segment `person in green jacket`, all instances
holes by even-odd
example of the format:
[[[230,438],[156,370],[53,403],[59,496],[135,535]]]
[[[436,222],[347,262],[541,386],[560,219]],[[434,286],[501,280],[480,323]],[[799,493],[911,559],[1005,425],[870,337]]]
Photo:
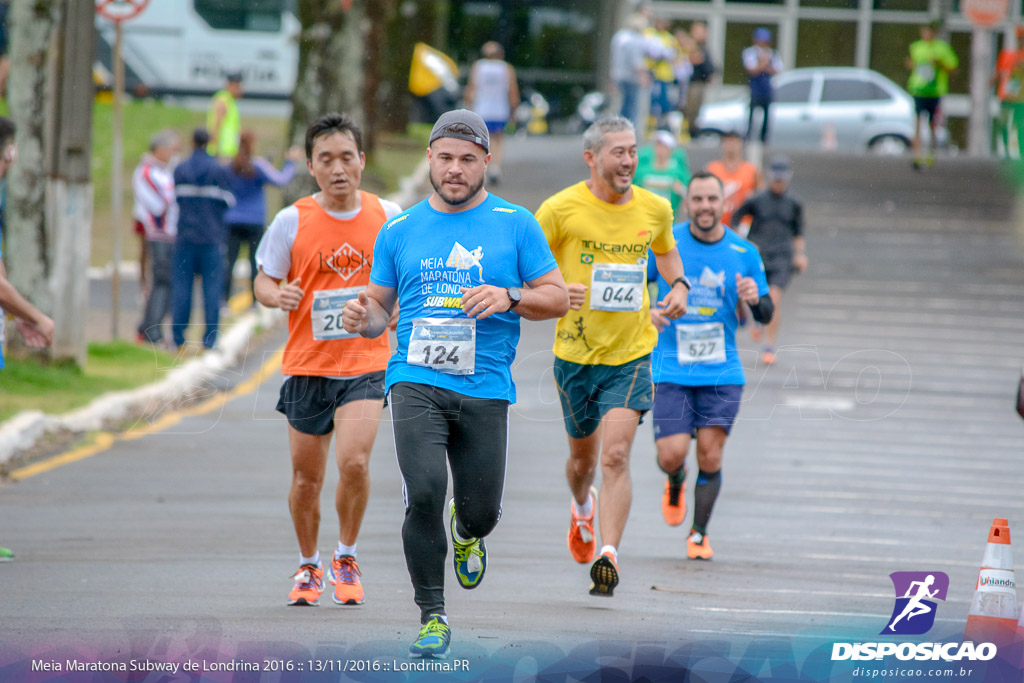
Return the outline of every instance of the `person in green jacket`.
[[[921,27],[920,31],[921,39],[910,44],[906,66],[911,71],[908,83],[908,90],[915,100],[915,132],[913,141],[914,169],[920,169],[923,163],[934,165],[937,142],[938,116],[941,97],[948,92],[948,73],[958,66],[958,59],[948,42],[937,38],[941,23],[936,21]],[[921,153],[921,119],[923,114],[927,114],[931,133],[930,138],[930,150],[927,158],[923,159]]]
[[[655,135],[653,148],[645,147],[639,153],[638,164],[633,183],[669,200],[673,210],[674,222],[681,222],[682,204],[690,178],[690,172],[686,152],[678,146],[674,135],[669,130],[658,130]]]
[[[207,151],[212,156],[223,159],[234,158],[238,153],[241,128],[237,100],[242,94],[242,75],[239,71],[226,74],[225,87],[213,95],[207,117],[207,129],[211,135]]]

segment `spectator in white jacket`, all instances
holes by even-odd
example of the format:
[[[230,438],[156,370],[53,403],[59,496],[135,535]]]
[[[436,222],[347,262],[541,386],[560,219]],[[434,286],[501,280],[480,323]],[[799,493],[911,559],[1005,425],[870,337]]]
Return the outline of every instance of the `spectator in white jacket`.
[[[171,161],[178,153],[180,142],[178,134],[174,130],[164,129],[152,135],[149,149],[133,173],[132,184],[134,199],[133,216],[137,230],[144,234],[151,271],[152,285],[147,298],[138,331],[137,341],[158,344],[163,340],[162,324],[170,309],[172,255],[175,243],[178,207],[175,198]]]

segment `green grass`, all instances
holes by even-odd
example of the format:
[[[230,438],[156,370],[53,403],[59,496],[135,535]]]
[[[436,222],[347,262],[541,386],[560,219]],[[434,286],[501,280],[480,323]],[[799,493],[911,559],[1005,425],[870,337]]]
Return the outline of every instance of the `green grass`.
[[[133,388],[159,380],[174,366],[175,358],[171,354],[123,341],[106,343],[93,343],[89,345],[86,365],[83,370],[71,365],[42,365],[34,359],[5,358],[5,369],[0,370],[0,422],[24,410],[41,410],[49,414],[62,414],[85,405],[102,393]]]

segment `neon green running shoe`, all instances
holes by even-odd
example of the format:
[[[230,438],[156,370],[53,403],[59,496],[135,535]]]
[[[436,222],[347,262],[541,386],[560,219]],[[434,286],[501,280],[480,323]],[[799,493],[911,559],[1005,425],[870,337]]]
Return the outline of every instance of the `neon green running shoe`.
[[[8,548],[4,547],[0,547],[0,562],[8,562],[14,560],[14,552]]]
[[[426,622],[420,628],[417,640],[410,647],[410,653],[415,656],[426,658],[445,658],[448,654],[451,632],[445,616],[438,614],[431,614]]]
[[[454,553],[453,562],[458,581],[463,588],[472,589],[478,586],[482,581],[486,568],[486,548],[483,538],[474,539],[465,543],[457,540],[456,530],[455,503],[453,498],[449,502],[450,524]]]

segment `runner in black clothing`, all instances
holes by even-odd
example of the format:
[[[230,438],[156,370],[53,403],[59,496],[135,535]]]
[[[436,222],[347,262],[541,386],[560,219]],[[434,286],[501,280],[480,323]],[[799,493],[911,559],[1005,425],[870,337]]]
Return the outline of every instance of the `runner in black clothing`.
[[[807,266],[803,228],[803,204],[787,192],[792,175],[792,170],[789,160],[784,157],[776,157],[769,167],[769,188],[747,199],[733,214],[733,224],[738,225],[745,216],[750,216],[753,222],[746,238],[758,247],[765,266],[766,274],[775,311],[771,321],[763,330],[762,362],[769,365],[775,362],[775,350],[779,326],[781,298],[793,272],[803,273]],[[756,340],[762,332],[755,327],[752,333]]]

